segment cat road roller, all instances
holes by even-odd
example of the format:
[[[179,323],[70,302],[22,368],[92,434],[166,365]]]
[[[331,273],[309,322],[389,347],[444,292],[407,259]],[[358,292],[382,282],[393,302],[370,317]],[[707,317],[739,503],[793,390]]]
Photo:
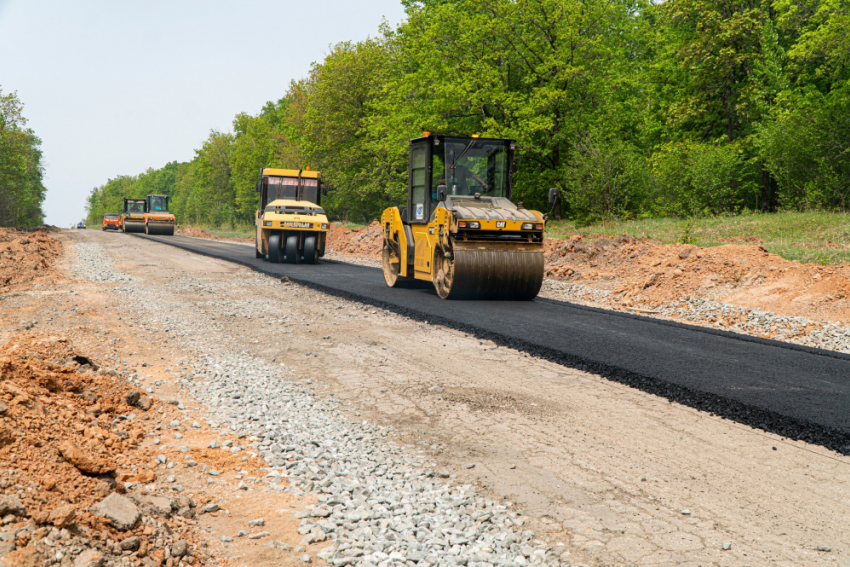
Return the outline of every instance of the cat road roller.
[[[123,209],[120,218],[120,230],[126,233],[141,232],[145,232],[145,214],[147,204],[145,200],[137,199],[129,199],[125,198],[123,201]]]
[[[324,210],[320,206],[322,191],[320,173],[309,169],[299,170],[262,168],[261,181],[257,183],[257,190],[261,195],[256,217],[256,258],[267,257],[270,262],[306,263],[315,264],[324,253],[329,224]]]
[[[146,208],[144,216],[144,230],[147,235],[173,235],[175,226],[175,216],[168,212],[168,205],[171,200],[170,196],[148,194],[146,200]]]
[[[408,195],[406,207],[388,207],[382,214],[383,243],[382,266],[387,286],[394,287],[404,280],[423,280],[432,282],[442,299],[485,299],[530,300],[536,297],[541,287],[544,273],[543,240],[545,217],[539,212],[525,209],[512,202],[512,164],[515,145],[513,140],[433,135],[425,131],[422,137],[410,140]],[[553,189],[548,195],[553,206],[558,191]]]

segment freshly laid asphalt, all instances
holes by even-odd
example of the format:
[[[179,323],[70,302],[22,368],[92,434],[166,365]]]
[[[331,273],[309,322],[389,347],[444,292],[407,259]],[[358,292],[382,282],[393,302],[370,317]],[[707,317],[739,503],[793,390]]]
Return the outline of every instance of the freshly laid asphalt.
[[[819,444],[850,455],[850,356],[834,352],[540,298],[530,302],[492,301],[448,301],[439,299],[430,284],[416,282],[401,288],[387,288],[380,269],[329,261],[314,265],[273,264],[255,257],[251,246],[176,236],[137,236],[212,257],[241,264],[263,273],[288,279],[336,295],[368,303],[420,320],[446,325],[573,367],[597,373],[605,377],[678,402],[781,435]]]

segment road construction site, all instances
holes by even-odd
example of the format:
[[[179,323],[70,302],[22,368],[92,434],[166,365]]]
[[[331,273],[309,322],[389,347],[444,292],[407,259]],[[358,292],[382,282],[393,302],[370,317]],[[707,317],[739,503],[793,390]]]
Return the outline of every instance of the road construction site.
[[[5,498],[0,562],[42,559],[54,564],[173,565],[181,564],[292,565],[312,562],[348,565],[846,565],[850,558],[850,460],[841,444],[848,425],[839,410],[848,385],[840,380],[844,356],[754,339],[716,371],[728,379],[712,392],[708,369],[691,383],[656,391],[644,379],[669,385],[680,369],[659,378],[654,357],[627,345],[644,319],[573,307],[569,312],[594,341],[609,340],[596,367],[574,328],[576,355],[559,359],[569,345],[540,346],[520,308],[565,309],[551,299],[507,304],[487,320],[452,322],[480,314],[481,303],[441,301],[427,286],[381,290],[402,297],[395,304],[339,288],[353,274],[378,270],[350,264],[276,265],[272,275],[220,258],[240,252],[253,263],[250,247],[188,239],[192,247],[215,246],[216,259],[143,237],[94,231],[64,231],[41,235],[6,235],[13,254],[0,256],[0,271],[11,274],[0,292],[0,335],[5,433],[0,458]],[[702,366],[721,364],[723,351],[740,338],[656,322],[657,333],[694,333],[670,359],[713,355]],[[767,378],[775,378],[783,391],[805,388],[810,404],[782,403]],[[741,387],[730,378],[748,379],[772,355],[774,368]],[[829,389],[835,409],[812,410]],[[308,269],[323,271],[325,288],[310,280]],[[437,301],[453,312],[425,316]],[[632,363],[644,365],[625,376],[617,373]],[[613,321],[623,326],[605,340]],[[500,320],[508,330],[486,331]],[[807,384],[811,370],[823,378]],[[529,340],[510,339],[524,330]]]

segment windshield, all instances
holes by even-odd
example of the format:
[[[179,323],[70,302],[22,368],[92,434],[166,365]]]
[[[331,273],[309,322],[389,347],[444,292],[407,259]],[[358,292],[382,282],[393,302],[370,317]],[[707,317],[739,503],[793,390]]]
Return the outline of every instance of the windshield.
[[[290,177],[267,177],[268,188],[267,201],[270,202],[280,199],[296,200],[298,179]]]
[[[168,211],[168,200],[166,196],[150,196],[149,199],[150,204],[150,208],[149,212],[159,211],[166,212]]]
[[[318,191],[318,179],[308,179],[302,178],[301,182],[302,184],[302,191],[301,200],[310,202],[315,204],[319,202]]]
[[[127,202],[127,212],[134,213],[144,213],[144,202]]]
[[[119,215],[115,214],[106,214],[105,213],[104,218],[109,219],[117,219]]]
[[[448,195],[473,195],[478,192],[483,196],[498,197],[508,197],[508,146],[506,141],[471,140],[445,139],[445,170],[441,178],[441,183],[446,183]]]

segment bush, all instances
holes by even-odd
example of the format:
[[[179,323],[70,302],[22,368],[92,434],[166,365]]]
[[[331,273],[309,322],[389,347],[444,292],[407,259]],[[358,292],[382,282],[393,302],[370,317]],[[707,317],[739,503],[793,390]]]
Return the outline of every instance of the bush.
[[[564,201],[568,205],[570,216],[580,224],[590,224],[595,222],[631,216],[639,212],[645,197],[649,177],[645,159],[634,146],[617,137],[607,137],[596,131],[590,131],[580,137],[574,145],[571,162],[566,169],[564,179]]]
[[[656,185],[656,204],[661,212],[681,217],[690,217],[728,212],[735,212],[748,205],[758,190],[754,168],[744,160],[743,152],[737,143],[714,144],[695,142],[683,142],[663,146],[654,156],[652,167]]]

